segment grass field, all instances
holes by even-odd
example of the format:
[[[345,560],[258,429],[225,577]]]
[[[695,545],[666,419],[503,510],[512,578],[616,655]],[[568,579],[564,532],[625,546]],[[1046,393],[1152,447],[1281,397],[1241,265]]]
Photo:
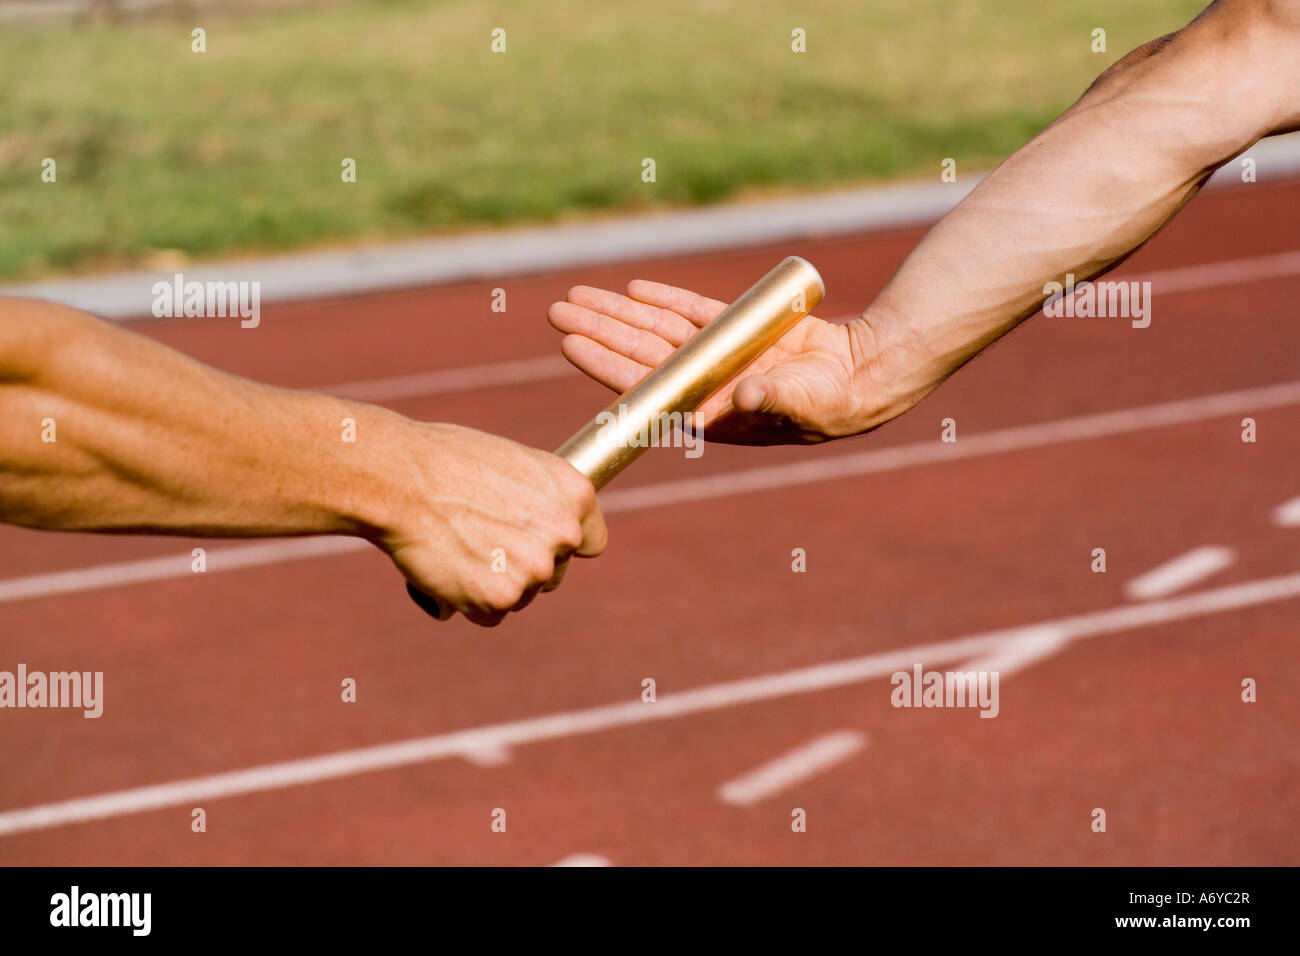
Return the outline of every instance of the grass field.
[[[11,277],[130,264],[172,249],[190,256],[289,248],[618,210],[712,202],[763,191],[937,174],[943,157],[956,157],[959,172],[989,166],[1017,147],[1072,101],[1101,69],[1141,42],[1182,25],[1202,6],[1201,0],[1062,0],[1034,5],[1018,0],[713,0],[468,2],[387,1],[230,17],[168,18],[124,26],[6,26],[0,34],[0,209],[0,275]],[[190,52],[190,30],[207,30],[207,53]],[[1108,53],[1089,50],[1094,27],[1108,31]],[[807,31],[807,53],[791,52],[791,29]],[[344,157],[357,160],[358,182],[340,181]],[[40,181],[45,157],[57,161],[57,184]],[[506,29],[506,53],[489,50],[494,27]],[[642,159],[656,160],[657,182],[642,182]]]

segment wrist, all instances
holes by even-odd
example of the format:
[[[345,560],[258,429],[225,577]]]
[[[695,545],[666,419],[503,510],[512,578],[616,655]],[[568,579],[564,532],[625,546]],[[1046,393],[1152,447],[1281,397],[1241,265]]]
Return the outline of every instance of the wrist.
[[[947,377],[931,353],[926,339],[918,329],[917,324],[878,304],[874,304],[850,324],[850,336],[855,340],[853,349],[859,406],[857,411],[858,431],[867,431],[895,418],[915,405]]]
[[[423,426],[396,413],[375,406],[330,399],[334,406],[329,413],[333,453],[324,456],[320,487],[326,490],[323,504],[335,533],[357,536],[390,551],[412,532],[406,527],[421,474],[413,452],[427,441]]]

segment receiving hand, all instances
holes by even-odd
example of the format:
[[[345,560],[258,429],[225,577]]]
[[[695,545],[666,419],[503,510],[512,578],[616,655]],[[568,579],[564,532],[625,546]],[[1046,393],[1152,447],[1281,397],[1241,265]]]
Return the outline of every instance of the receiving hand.
[[[737,379],[708,400],[696,415],[709,440],[740,444],[812,443],[858,433],[886,421],[912,404],[894,399],[878,382],[883,380],[871,328],[863,318],[841,326],[808,315],[757,360]],[[561,351],[574,366],[618,393],[631,388],[723,310],[727,304],[681,288],[643,280],[633,280],[626,295],[585,286],[571,288],[566,301],[553,303],[547,314],[552,325],[565,335]]]

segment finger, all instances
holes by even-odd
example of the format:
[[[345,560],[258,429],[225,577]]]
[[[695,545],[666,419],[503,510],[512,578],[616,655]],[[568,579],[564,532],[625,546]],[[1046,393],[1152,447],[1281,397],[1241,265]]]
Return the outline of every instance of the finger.
[[[562,332],[581,335],[605,346],[612,351],[647,366],[656,366],[673,353],[674,346],[659,335],[635,327],[624,321],[573,303],[557,302],[548,309],[548,318],[553,327]]]
[[[471,607],[463,609],[462,613],[470,621],[479,626],[491,628],[498,626],[505,618],[508,612],[503,610],[490,610]]]
[[[574,304],[566,300],[553,302],[547,309],[547,321],[559,332],[569,334],[594,335],[598,317],[603,314],[586,307]]]
[[[608,533],[599,504],[594,502],[582,519],[583,541],[575,552],[582,557],[596,557],[604,551],[608,542]]]
[[[527,589],[516,604],[510,609],[512,613],[519,611],[525,608],[531,603],[543,589],[543,585],[536,585]]]
[[[651,368],[634,361],[593,340],[580,335],[568,335],[561,341],[561,351],[569,362],[592,378],[616,392],[623,393],[636,384],[650,372]]]
[[[696,327],[703,327],[726,308],[727,303],[706,297],[686,289],[647,280],[634,280],[628,283],[628,294],[632,299],[650,306],[654,306],[685,318]]]
[[[408,594],[416,605],[427,614],[437,620],[445,621],[453,615],[456,609],[408,581],[406,586]]]
[[[628,325],[660,337],[674,347],[678,346],[694,335],[697,330],[694,324],[675,311],[609,291],[586,286],[577,286],[569,290],[567,298],[569,303],[584,307],[622,321]]]
[[[542,591],[549,592],[554,590],[559,587],[566,573],[571,560],[567,557],[557,562],[555,570],[549,581],[542,587]]]

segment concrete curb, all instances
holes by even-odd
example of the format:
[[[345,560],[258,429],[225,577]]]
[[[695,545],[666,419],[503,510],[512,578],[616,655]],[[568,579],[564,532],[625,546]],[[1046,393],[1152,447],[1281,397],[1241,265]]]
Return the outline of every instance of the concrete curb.
[[[305,300],[468,280],[497,279],[567,268],[694,253],[927,224],[939,219],[975,187],[983,176],[966,174],[958,183],[913,182],[557,226],[521,228],[274,257],[188,263],[179,268],[139,270],[117,274],[0,285],[0,295],[20,295],[59,301],[114,320],[150,315],[155,281],[171,282],[178,271],[189,281],[260,281],[262,303]],[[1300,175],[1300,133],[1262,141],[1243,154],[1256,159],[1259,181]],[[1229,185],[1241,179],[1235,158],[1216,173],[1211,186]]]

